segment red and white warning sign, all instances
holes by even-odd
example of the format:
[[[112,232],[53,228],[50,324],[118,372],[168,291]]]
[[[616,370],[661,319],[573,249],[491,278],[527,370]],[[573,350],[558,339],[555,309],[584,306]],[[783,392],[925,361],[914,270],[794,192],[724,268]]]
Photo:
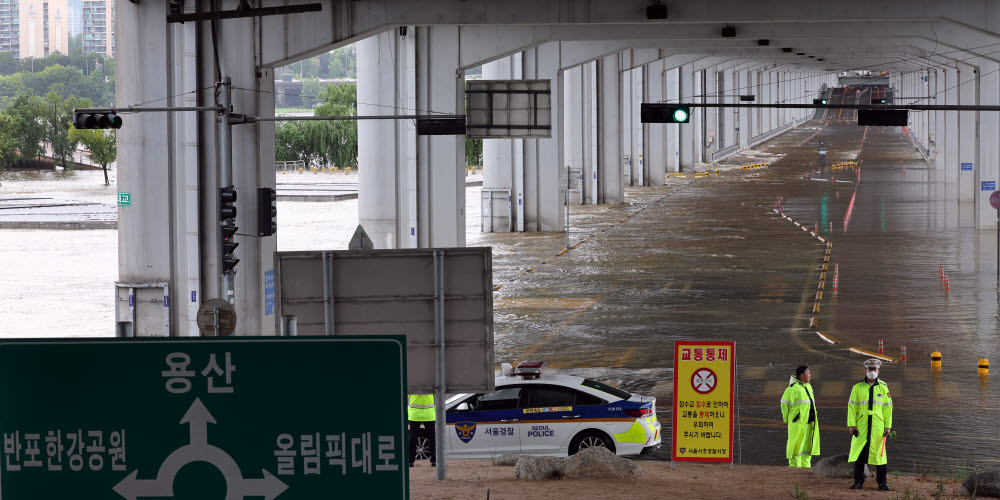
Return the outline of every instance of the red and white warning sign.
[[[733,409],[735,390],[735,343],[730,341],[675,341],[673,388],[674,387],[672,460],[678,461],[732,462],[733,458],[732,450],[733,436]]]
[[[692,376],[692,386],[697,393],[701,394],[707,394],[713,391],[717,381],[715,373],[710,368],[700,368],[695,371]]]

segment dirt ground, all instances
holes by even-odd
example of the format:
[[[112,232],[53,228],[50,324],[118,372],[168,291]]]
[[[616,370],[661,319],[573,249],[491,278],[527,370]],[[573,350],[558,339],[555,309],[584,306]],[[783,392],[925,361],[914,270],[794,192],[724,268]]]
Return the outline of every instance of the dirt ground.
[[[889,481],[892,492],[877,491],[874,479],[866,481],[864,491],[850,490],[851,479],[829,479],[817,477],[812,471],[770,466],[738,466],[732,471],[728,465],[679,463],[671,470],[669,462],[640,461],[643,471],[642,479],[632,482],[563,479],[559,480],[521,481],[514,478],[512,467],[491,466],[488,460],[450,460],[447,465],[447,481],[436,481],[434,469],[424,460],[410,470],[411,499],[488,499],[492,500],[533,498],[556,499],[678,498],[693,499],[757,498],[844,499],[870,498],[899,499],[963,498],[959,493],[960,484],[957,480],[905,475],[894,476],[890,468]],[[806,494],[795,496],[796,485]],[[940,483],[942,492],[939,498],[936,494]]]

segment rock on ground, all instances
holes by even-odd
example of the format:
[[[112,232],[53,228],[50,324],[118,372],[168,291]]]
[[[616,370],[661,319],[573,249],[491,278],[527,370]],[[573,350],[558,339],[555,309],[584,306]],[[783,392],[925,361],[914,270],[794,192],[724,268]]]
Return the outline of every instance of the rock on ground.
[[[1000,472],[994,471],[984,471],[972,475],[963,482],[963,489],[970,495],[979,496],[1000,497]]]
[[[853,479],[854,462],[848,462],[848,454],[841,454],[824,458],[812,466],[813,472],[822,477],[833,478],[846,478]],[[874,467],[866,470],[866,477],[870,478],[874,477]]]
[[[813,472],[821,477],[836,478],[853,478],[853,463],[848,462],[848,454],[841,454],[824,458],[812,466]]]
[[[604,447],[592,447],[583,450],[565,459],[564,474],[566,478],[577,479],[606,479],[627,480],[640,478],[642,471],[641,467],[633,461],[619,456]]]
[[[561,479],[563,476],[563,460],[555,457],[523,455],[519,457],[514,467],[514,474],[517,479],[537,480],[538,479]]]
[[[500,456],[493,459],[493,465],[498,466],[515,466],[520,456],[516,454],[505,454]]]

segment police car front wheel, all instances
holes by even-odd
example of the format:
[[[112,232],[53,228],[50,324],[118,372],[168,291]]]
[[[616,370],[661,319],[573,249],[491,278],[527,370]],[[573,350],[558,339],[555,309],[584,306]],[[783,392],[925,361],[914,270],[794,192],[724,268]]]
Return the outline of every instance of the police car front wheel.
[[[604,433],[596,431],[586,431],[579,434],[571,441],[568,454],[572,455],[584,449],[594,447],[601,447],[609,449],[611,452],[615,452],[615,446],[609,437]]]
[[[430,451],[431,443],[429,439],[425,436],[418,436],[415,448],[415,459],[419,460],[428,459],[430,458]]]

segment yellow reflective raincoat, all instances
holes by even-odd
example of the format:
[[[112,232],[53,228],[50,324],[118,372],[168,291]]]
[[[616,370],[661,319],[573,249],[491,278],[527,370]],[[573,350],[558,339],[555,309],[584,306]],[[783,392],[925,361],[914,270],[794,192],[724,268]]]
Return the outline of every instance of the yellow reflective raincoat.
[[[788,437],[786,447],[786,454],[790,467],[811,467],[811,456],[820,454],[820,439],[818,418],[811,384],[802,382],[793,377],[788,388],[784,392],[781,398],[780,405],[783,419],[788,425]]]
[[[882,446],[884,431],[892,427],[892,417],[893,411],[892,400],[886,383],[877,378],[873,385],[869,385],[866,379],[854,385],[849,398],[847,426],[857,428],[857,435],[852,437],[849,462],[866,459],[859,456],[870,439],[866,464],[883,465],[887,463],[887,454],[883,451]]]
[[[423,394],[419,395],[411,394],[408,401],[408,421],[424,422],[435,421],[435,404],[433,394]]]

